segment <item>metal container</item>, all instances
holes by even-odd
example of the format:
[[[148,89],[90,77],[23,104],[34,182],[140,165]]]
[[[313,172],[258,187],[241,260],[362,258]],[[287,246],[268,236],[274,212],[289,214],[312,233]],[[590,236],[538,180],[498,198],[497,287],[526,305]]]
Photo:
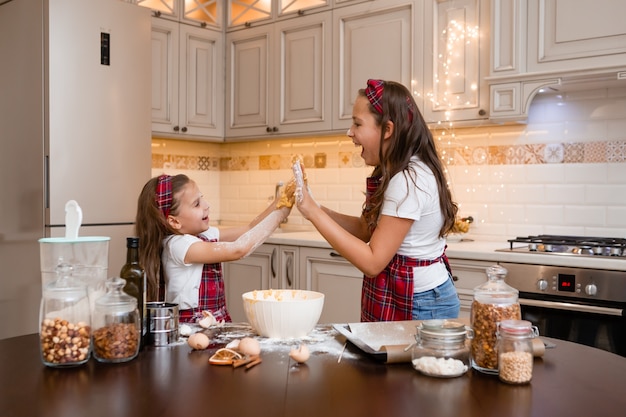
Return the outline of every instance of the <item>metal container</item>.
[[[179,336],[179,304],[163,302],[146,302],[147,320],[149,328],[147,339],[147,345],[156,346],[166,346],[177,341]]]

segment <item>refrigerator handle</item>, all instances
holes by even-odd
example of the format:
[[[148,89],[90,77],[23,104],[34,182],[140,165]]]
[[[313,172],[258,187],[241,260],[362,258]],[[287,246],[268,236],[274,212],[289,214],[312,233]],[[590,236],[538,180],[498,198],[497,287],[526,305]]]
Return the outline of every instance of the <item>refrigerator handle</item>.
[[[49,179],[50,181],[49,164],[49,155],[44,156],[44,200],[45,208],[48,209],[50,208],[50,184]]]

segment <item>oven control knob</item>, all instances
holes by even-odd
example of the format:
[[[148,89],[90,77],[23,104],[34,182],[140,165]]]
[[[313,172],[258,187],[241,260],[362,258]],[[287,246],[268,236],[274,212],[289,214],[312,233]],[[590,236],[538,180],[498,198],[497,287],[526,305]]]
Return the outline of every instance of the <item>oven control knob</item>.
[[[594,296],[597,295],[597,286],[594,284],[589,284],[585,286],[585,293],[590,296]]]
[[[547,290],[548,286],[548,281],[544,279],[539,279],[537,282],[537,288],[542,291],[543,291]]]

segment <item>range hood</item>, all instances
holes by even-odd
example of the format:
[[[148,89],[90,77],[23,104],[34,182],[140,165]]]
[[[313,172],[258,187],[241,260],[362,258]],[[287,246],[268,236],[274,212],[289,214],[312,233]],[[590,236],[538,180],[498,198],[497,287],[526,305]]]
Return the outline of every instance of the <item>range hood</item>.
[[[539,73],[502,77],[491,77],[487,79],[490,88],[490,121],[498,124],[510,122],[526,123],[531,102],[538,93],[564,93],[576,91],[586,91],[603,89],[622,88],[626,87],[626,67],[581,71],[557,74],[551,73],[543,74]]]

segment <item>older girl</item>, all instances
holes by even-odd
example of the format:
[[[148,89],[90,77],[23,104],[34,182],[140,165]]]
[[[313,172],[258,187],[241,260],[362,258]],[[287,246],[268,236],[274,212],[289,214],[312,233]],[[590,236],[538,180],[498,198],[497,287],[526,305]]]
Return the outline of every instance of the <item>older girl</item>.
[[[298,208],[313,224],[334,249],[364,273],[361,303],[361,321],[377,321],[446,318],[458,317],[460,303],[451,279],[451,274],[445,253],[446,242],[445,235],[453,226],[457,210],[446,181],[442,164],[438,156],[433,138],[409,91],[399,83],[380,80],[368,80],[366,88],[359,91],[353,109],[353,122],[348,134],[356,146],[363,148],[361,155],[366,164],[374,167],[372,176],[367,178],[366,199],[361,217],[344,215],[318,205],[304,187],[302,199],[298,199]]]

